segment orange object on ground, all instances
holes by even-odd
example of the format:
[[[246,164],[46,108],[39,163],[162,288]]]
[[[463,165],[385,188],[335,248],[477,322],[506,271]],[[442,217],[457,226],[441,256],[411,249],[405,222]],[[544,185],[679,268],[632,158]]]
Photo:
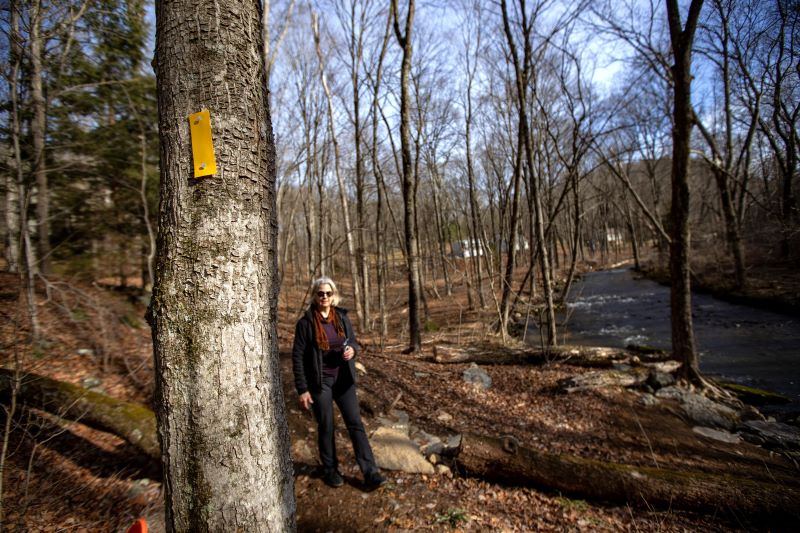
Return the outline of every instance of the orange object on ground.
[[[148,533],[148,528],[146,520],[143,518],[138,518],[134,523],[127,531],[126,533]]]

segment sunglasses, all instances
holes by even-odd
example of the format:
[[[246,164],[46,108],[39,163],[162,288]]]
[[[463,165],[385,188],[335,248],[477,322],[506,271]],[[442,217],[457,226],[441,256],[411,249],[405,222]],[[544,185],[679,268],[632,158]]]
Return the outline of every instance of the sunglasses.
[[[333,294],[333,292],[329,291],[327,292],[323,291],[319,291],[318,290],[317,295],[319,298],[326,297],[331,297]]]

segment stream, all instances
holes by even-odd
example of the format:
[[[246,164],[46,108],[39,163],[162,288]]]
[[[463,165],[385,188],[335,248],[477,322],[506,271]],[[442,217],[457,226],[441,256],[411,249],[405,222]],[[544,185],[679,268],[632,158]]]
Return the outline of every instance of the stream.
[[[708,375],[732,382],[781,393],[792,399],[790,404],[782,406],[777,410],[800,411],[800,317],[729,303],[706,294],[692,293],[693,319],[701,370]],[[671,349],[671,334],[669,315],[669,288],[647,279],[640,279],[629,268],[588,273],[573,287],[565,313],[559,320],[566,321],[564,344],[620,346],[635,344]]]

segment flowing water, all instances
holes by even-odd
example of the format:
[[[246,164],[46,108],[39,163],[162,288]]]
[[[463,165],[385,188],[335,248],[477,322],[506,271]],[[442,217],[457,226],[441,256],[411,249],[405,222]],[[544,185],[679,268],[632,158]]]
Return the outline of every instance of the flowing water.
[[[725,380],[781,393],[791,398],[793,402],[784,408],[793,411],[800,410],[800,317],[793,316],[726,302],[705,294],[694,293],[692,297],[695,333],[702,372]],[[574,288],[567,305],[566,326],[565,342],[569,344],[623,346],[634,344],[669,349],[671,344],[669,313],[669,288],[647,279],[638,279],[629,268],[588,273]]]

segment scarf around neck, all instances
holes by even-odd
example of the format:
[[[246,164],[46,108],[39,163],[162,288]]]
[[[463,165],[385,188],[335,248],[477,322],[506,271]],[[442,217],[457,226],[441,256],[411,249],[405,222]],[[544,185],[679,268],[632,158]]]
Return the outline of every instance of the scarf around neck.
[[[315,339],[320,350],[324,351],[328,351],[330,347],[329,341],[323,327],[323,322],[331,322],[333,325],[338,335],[346,338],[343,325],[339,319],[335,309],[331,306],[327,320],[323,317],[320,311],[316,308],[312,311],[314,320],[314,327]]]

